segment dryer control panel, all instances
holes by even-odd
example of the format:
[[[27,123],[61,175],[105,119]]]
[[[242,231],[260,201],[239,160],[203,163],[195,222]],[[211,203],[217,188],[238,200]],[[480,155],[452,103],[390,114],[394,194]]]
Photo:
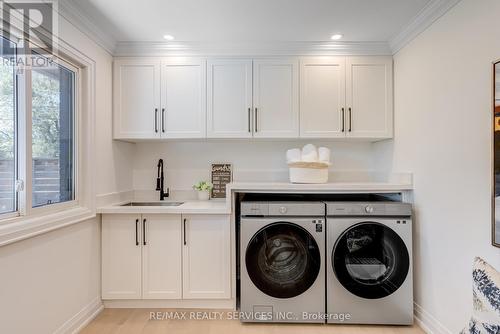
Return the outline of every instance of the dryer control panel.
[[[386,216],[411,216],[411,204],[407,203],[391,202],[327,202],[327,216],[377,216],[381,217]]]

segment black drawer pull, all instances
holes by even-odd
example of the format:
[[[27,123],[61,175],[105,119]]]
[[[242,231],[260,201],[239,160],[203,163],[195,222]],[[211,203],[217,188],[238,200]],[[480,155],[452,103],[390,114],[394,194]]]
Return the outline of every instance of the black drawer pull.
[[[342,115],[341,113],[342,121],[342,132],[346,131],[345,130],[345,110],[343,107],[341,110]]]
[[[251,108],[248,108],[248,131],[250,134],[251,130]]]
[[[352,130],[352,110],[350,106],[349,109],[349,130],[347,131],[351,132]]]
[[[162,128],[162,132],[165,133],[165,108],[162,108],[162,123],[161,121]]]
[[[183,239],[184,245],[187,245],[186,234],[186,223],[187,219],[185,218],[184,217],[183,224],[183,233],[184,231],[183,235],[184,233]]]
[[[155,133],[158,133],[158,108],[155,108]]]
[[[135,226],[135,236],[136,246],[140,245],[139,244],[138,237],[138,227],[139,219],[136,219]]]
[[[258,108],[255,108],[255,133],[259,132],[258,131]]]

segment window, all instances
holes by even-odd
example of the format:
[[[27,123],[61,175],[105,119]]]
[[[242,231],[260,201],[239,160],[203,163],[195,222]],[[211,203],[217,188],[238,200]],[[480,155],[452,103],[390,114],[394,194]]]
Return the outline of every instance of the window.
[[[17,211],[17,195],[15,191],[15,184],[17,177],[16,156],[17,158],[16,131],[17,124],[16,99],[16,78],[14,65],[8,60],[16,55],[8,54],[6,50],[11,50],[14,46],[12,42],[0,36],[1,47],[0,52],[2,63],[0,67],[0,215]]]
[[[70,64],[54,56],[49,58],[35,52],[24,58],[8,50],[15,50],[15,44],[1,36],[0,57],[2,61],[0,68],[0,219],[23,213],[29,215],[32,210],[65,202],[76,201],[76,156],[75,141],[76,99],[78,70]],[[21,63],[34,66],[17,66]]]
[[[55,203],[70,201],[74,199],[74,178],[73,147],[74,143],[73,136],[74,130],[73,126],[74,98],[74,72],[59,64],[52,64],[47,68],[33,68],[32,73],[32,178],[32,206],[37,207]]]

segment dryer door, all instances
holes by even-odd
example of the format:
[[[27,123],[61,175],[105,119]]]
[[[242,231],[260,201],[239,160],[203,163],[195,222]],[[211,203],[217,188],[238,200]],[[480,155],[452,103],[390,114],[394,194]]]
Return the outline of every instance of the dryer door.
[[[340,235],[333,249],[331,259],[334,272],[338,280],[348,291],[361,298],[372,299],[382,298],[391,295],[404,283],[409,271],[410,259],[406,245],[399,235],[387,226],[374,222],[362,222],[349,228]]]
[[[290,298],[300,295],[311,287],[317,279],[321,265],[321,257],[318,245],[311,234],[299,225],[288,222],[277,222],[268,225],[259,230],[251,239],[245,252],[245,263],[248,274],[255,286],[264,293],[275,298]]]

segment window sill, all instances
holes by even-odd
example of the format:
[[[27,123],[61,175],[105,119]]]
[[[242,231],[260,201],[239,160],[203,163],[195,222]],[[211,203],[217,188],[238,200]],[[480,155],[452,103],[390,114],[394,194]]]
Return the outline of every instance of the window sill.
[[[59,212],[35,217],[21,217],[13,219],[13,221],[4,225],[0,225],[0,246],[2,246],[26,239],[61,228],[81,222],[96,217],[96,213],[87,208],[81,207],[76,207]]]

